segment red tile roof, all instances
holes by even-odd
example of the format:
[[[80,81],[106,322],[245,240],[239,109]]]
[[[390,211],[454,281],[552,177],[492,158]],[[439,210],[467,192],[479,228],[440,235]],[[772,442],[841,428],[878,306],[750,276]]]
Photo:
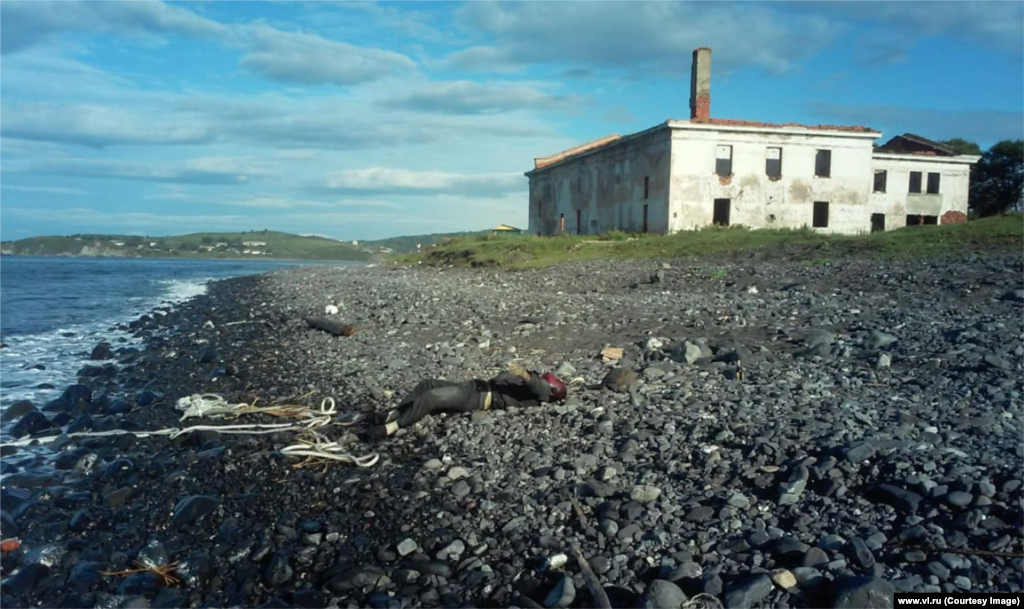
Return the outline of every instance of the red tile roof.
[[[537,169],[554,164],[571,156],[574,156],[600,148],[622,138],[617,134],[612,134],[575,147],[547,157],[535,158],[535,169]]]

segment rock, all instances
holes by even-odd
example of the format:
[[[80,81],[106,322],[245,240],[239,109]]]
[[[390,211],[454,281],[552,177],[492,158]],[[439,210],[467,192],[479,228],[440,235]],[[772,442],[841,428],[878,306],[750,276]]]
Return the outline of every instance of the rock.
[[[436,558],[440,560],[457,560],[465,550],[465,545],[463,541],[456,539],[437,552]]]
[[[575,367],[570,362],[563,362],[554,372],[555,376],[568,382],[568,379],[576,375],[577,371]]]
[[[471,486],[464,480],[460,480],[453,485],[451,491],[455,497],[460,498],[465,497],[471,493]]]
[[[889,334],[876,330],[872,330],[864,341],[868,349],[879,349],[890,345],[898,341],[898,338]]]
[[[697,506],[688,511],[684,518],[688,522],[703,522],[712,517],[715,512],[714,508],[709,506]]]
[[[38,411],[33,411],[26,414],[11,427],[10,434],[17,438],[35,434],[50,428],[51,424],[45,415]]]
[[[802,562],[802,567],[814,567],[826,564],[829,562],[829,557],[825,551],[816,547],[810,547],[805,553]]]
[[[893,607],[893,596],[895,592],[893,585],[884,580],[865,577],[847,577],[836,580],[834,587],[836,591],[834,607],[838,609],[887,609]]]
[[[1005,301],[1020,302],[1024,302],[1024,289],[1013,289],[1015,290],[1010,290],[1004,293],[1000,296],[1000,299]]]
[[[847,448],[844,453],[844,458],[852,463],[860,463],[874,456],[876,451],[875,446],[869,442],[865,441],[856,443]]]
[[[100,563],[92,561],[79,561],[72,568],[69,576],[68,583],[72,589],[79,590],[87,590],[94,584],[100,581],[102,577],[100,572],[104,570]]]
[[[615,368],[608,373],[602,381],[601,385],[605,388],[615,392],[624,393],[638,380],[638,376],[636,372],[628,368]]]
[[[637,485],[632,488],[630,495],[631,499],[640,503],[649,503],[657,500],[661,493],[661,489],[657,487],[649,485]]]
[[[1012,368],[1012,364],[1005,359],[993,353],[985,354],[983,361],[991,367],[1004,370],[1008,370]]]
[[[575,599],[576,591],[572,578],[563,575],[545,598],[544,602],[544,606],[550,609],[569,607]]]
[[[772,580],[766,573],[747,577],[727,587],[724,593],[723,600],[725,606],[731,609],[748,609],[761,602],[771,593],[773,586]]]
[[[610,496],[615,493],[615,487],[608,483],[602,482],[595,480],[590,480],[576,486],[577,495],[584,497],[597,497],[601,498]]]
[[[200,521],[217,509],[220,504],[219,500],[210,496],[197,495],[182,499],[175,507],[172,522],[177,526],[191,525]]]
[[[732,507],[740,509],[745,509],[750,507],[750,501],[747,497],[739,493],[735,493],[730,495],[727,501],[727,504]]]
[[[424,463],[423,468],[427,470],[435,470],[439,469],[443,467],[443,462],[439,459],[434,458],[429,460]]]
[[[30,400],[18,400],[12,404],[5,410],[3,412],[3,419],[6,421],[12,421],[28,414],[31,412],[37,412],[37,409]]]
[[[875,559],[870,549],[862,538],[854,538],[851,542],[849,555],[855,565],[865,570],[870,569],[875,565]]]
[[[809,478],[809,471],[804,465],[798,465],[792,469],[787,479],[778,485],[779,495],[777,502],[780,505],[791,505],[796,503],[806,488],[807,482]]]
[[[785,590],[789,590],[797,585],[797,578],[792,572],[786,569],[778,569],[773,571],[771,576],[772,580],[776,585]]]
[[[944,499],[951,506],[963,508],[968,507],[974,499],[973,495],[969,493],[961,491],[953,491],[946,495]]]
[[[366,587],[383,588],[389,580],[382,568],[370,565],[364,565],[344,572],[336,576],[327,582],[326,587],[330,592],[341,593]]]
[[[398,544],[396,548],[400,556],[404,557],[414,552],[418,548],[418,544],[410,538],[407,538]]]
[[[657,579],[648,585],[642,598],[640,604],[641,609],[660,609],[667,608],[678,609],[682,604],[688,600],[687,595],[675,584],[669,581]]]
[[[19,571],[8,579],[4,581],[3,586],[4,590],[16,594],[25,594],[30,592],[42,581],[50,574],[50,567],[37,563],[32,563],[22,567]]]
[[[109,343],[102,342],[98,344],[92,351],[89,358],[91,360],[108,360],[114,358],[114,354]]]
[[[922,498],[919,494],[895,486],[890,484],[879,484],[872,488],[868,493],[869,499],[890,505],[900,511],[912,513],[916,513]]]
[[[287,556],[280,552],[274,552],[263,572],[263,578],[267,585],[271,587],[279,586],[287,582],[292,578],[293,572],[288,560]]]
[[[456,466],[449,469],[446,475],[450,480],[454,481],[469,477],[469,471],[465,468],[460,466]]]
[[[875,368],[880,370],[882,369],[886,369],[891,367],[891,358],[889,354],[885,353],[881,353],[878,357],[875,364]]]

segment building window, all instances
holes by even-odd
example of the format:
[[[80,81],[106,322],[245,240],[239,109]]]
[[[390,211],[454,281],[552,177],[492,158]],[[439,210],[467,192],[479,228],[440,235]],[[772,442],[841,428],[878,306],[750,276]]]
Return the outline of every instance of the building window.
[[[922,172],[910,172],[909,185],[909,193],[916,193],[918,194],[922,192]]]
[[[731,206],[730,199],[714,199],[713,218],[713,224],[719,226],[729,226],[730,220],[730,208]]]
[[[887,170],[876,170],[874,173],[874,184],[873,191],[877,193],[885,193],[887,184]]]
[[[728,177],[732,175],[732,145],[718,145],[716,148],[716,175],[723,177]]]
[[[581,211],[582,210],[576,210],[576,217],[577,235],[582,234]]]
[[[782,150],[780,147],[767,147],[766,162],[766,175],[770,178],[776,179],[781,177],[781,172]]]
[[[542,200],[538,200],[537,207],[537,214],[538,218],[542,218],[543,216],[543,202]]]
[[[871,232],[883,232],[885,229],[885,214],[877,213],[871,215]]]
[[[829,223],[829,203],[818,201],[813,203],[813,228],[827,228]]]
[[[928,173],[927,184],[927,194],[939,194],[940,190],[940,173]]]
[[[831,173],[831,150],[817,150],[815,165],[815,177],[830,177]]]
[[[649,197],[649,176],[645,176],[644,179],[644,199],[648,199]]]
[[[922,225],[938,225],[938,216],[932,215],[923,215],[922,218]]]
[[[565,224],[564,213],[560,214],[560,228],[559,230],[564,232],[565,228]]]

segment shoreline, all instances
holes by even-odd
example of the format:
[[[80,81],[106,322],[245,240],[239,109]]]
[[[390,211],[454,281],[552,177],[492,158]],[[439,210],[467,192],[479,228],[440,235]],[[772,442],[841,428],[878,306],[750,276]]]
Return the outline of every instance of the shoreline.
[[[349,428],[330,428],[331,437],[356,454],[379,453],[382,461],[367,469],[341,465],[299,469],[279,452],[296,434],[231,435],[202,430],[179,438],[123,436],[59,440],[56,472],[25,475],[42,462],[5,450],[3,461],[21,470],[4,477],[4,539],[15,526],[23,547],[3,555],[4,606],[117,606],[145,599],[150,606],[326,606],[335,598],[343,606],[533,606],[560,589],[571,606],[593,606],[571,547],[578,544],[616,606],[636,606],[642,596],[709,593],[727,604],[822,606],[885,591],[963,591],[963,577],[978,590],[1020,591],[1019,559],[964,556],[959,549],[1022,552],[1020,421],[1021,305],[1002,296],[1020,287],[1021,257],[936,263],[842,261],[819,268],[787,262],[729,264],[637,261],[585,261],[527,273],[354,266],[291,268],[211,283],[207,293],[131,325],[148,341],[138,354],[118,363],[118,383],[95,380],[93,428],[144,431],[224,420],[179,420],[173,403],[190,393],[220,392],[228,401],[267,404],[284,397],[311,407],[332,396],[341,411],[367,412],[392,405],[422,377],[487,378],[515,359],[596,385],[610,367],[594,356],[606,345],[622,347],[639,377],[631,394],[579,388],[565,404],[462,416],[435,416],[375,447],[360,443]],[[345,306],[338,320],[356,325],[356,337],[336,337],[308,329],[301,318],[340,300]],[[101,575],[130,568],[140,553],[158,563],[173,564],[181,583],[168,586],[155,574]],[[561,552],[570,557],[564,571],[543,572],[533,567]],[[782,568],[795,580],[788,592],[772,582]],[[100,389],[123,392],[129,399],[95,399]],[[255,414],[233,422],[272,423],[273,418]],[[897,340],[873,349],[874,331]],[[742,358],[746,378],[736,379],[736,358]]]

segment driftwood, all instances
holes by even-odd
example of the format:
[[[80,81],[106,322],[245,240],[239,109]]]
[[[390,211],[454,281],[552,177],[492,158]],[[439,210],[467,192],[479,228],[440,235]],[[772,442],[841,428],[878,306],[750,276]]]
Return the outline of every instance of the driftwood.
[[[577,545],[573,544],[573,549],[580,567],[584,581],[594,601],[594,607],[601,609],[611,609],[611,603],[599,580],[586,559]]]
[[[343,336],[348,337],[355,334],[354,326],[320,317],[305,317],[305,321],[309,327],[323,331],[336,336]]]

